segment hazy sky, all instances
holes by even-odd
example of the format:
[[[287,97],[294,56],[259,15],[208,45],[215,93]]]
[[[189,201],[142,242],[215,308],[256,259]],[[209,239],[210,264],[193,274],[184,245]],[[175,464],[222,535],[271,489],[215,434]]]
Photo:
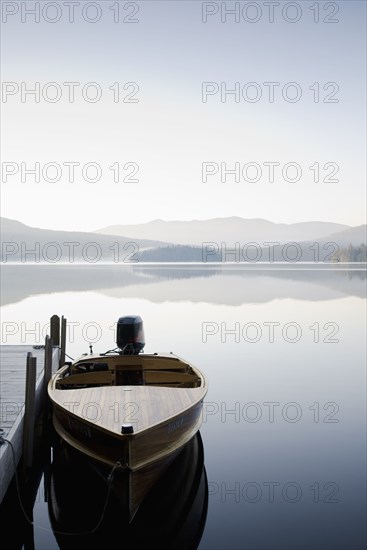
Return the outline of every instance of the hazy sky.
[[[287,223],[310,220],[331,221],[353,225],[366,223],[365,125],[366,79],[366,5],[364,1],[318,2],[221,2],[173,1],[107,2],[2,2],[2,198],[1,215],[35,226],[58,229],[93,230],[110,224],[146,222],[156,218],[185,220],[230,216],[267,219]],[[33,168],[37,175],[26,171]]]

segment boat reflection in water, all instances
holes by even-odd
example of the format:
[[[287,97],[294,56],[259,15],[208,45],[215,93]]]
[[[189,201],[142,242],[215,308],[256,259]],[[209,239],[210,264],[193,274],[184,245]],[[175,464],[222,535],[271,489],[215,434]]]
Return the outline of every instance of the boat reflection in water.
[[[65,443],[54,448],[53,459],[49,479],[48,502],[51,525],[60,548],[65,549],[97,546],[101,548],[116,549],[138,549],[151,547],[157,544],[160,549],[181,550],[195,550],[199,545],[205,526],[208,502],[208,486],[204,460],[204,452],[200,431],[188,442],[144,499],[132,522],[129,522],[123,503],[118,494],[123,488],[119,479],[119,484],[108,483],[103,475],[92,462]]]

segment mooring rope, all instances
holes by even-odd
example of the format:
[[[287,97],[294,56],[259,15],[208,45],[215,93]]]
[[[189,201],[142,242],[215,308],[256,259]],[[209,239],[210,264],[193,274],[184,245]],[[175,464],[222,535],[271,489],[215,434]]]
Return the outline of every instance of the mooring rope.
[[[15,481],[18,500],[23,514],[28,523],[39,529],[61,535],[74,536],[84,536],[93,534],[98,530],[104,519],[114,479],[115,470],[122,467],[121,461],[116,461],[111,470],[107,478],[108,484],[106,496],[100,517],[94,528],[88,531],[80,532],[66,532],[54,530],[50,531],[49,529],[37,524],[29,518],[22,501],[19,481],[17,469],[15,452],[14,447],[11,441],[3,437],[4,431],[1,427],[0,430],[0,445],[6,443],[10,446],[15,473]]]

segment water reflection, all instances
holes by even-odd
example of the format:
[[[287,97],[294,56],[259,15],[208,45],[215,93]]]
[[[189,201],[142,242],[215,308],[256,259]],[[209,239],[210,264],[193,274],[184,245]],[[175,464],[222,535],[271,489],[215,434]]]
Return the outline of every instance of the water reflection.
[[[42,530],[42,534],[48,539],[49,535],[49,526],[45,525],[40,525],[39,518],[37,518],[37,507],[43,504],[43,499],[45,498],[44,487],[44,474],[48,471],[50,459],[50,447],[48,434],[44,433],[42,437],[38,426],[36,435],[35,446],[36,450],[32,467],[25,476],[21,460],[17,472],[17,476],[14,477],[0,506],[0,511],[1,525],[9,527],[9,532],[5,548],[15,550],[34,550],[38,548],[35,542],[35,534],[38,529]]]
[[[72,266],[32,266],[26,265],[14,266],[2,265],[1,288],[2,306],[19,302],[30,296],[60,292],[96,291],[109,297],[139,297],[155,303],[160,303],[168,300],[173,302],[185,300],[228,305],[240,305],[244,303],[264,303],[277,298],[289,298],[314,301],[352,296],[366,298],[366,272],[364,264],[358,267],[312,269],[308,266],[269,268],[232,266],[234,268],[209,266],[205,268],[198,266],[124,266],[112,265]]]
[[[201,437],[199,432],[184,448],[143,502],[131,524],[123,520],[124,514],[121,502],[114,491],[108,492],[107,484],[96,468],[74,450],[65,446],[55,448],[49,481],[48,506],[51,525],[58,544],[61,549],[68,549],[78,547],[97,547],[135,549],[154,547],[173,550],[195,550],[200,543],[206,520],[208,501],[208,487],[204,461],[204,451]]]
[[[117,506],[109,506],[102,529],[93,536],[65,535],[61,532],[91,531],[99,521],[107,488],[95,474],[70,464],[64,467],[55,453],[47,507],[41,496],[34,508],[34,536],[37,550],[56,548],[112,548],[136,541],[137,548],[152,548],[155,542],[162,548],[183,549],[183,540],[190,548],[214,549],[243,548],[255,550],[290,548],[300,550],[363,550],[366,546],[365,533],[366,393],[365,388],[366,344],[366,273],[363,266],[358,270],[319,271],[298,269],[280,271],[183,267],[64,266],[60,267],[3,266],[2,289],[4,303],[15,303],[31,295],[35,298],[3,309],[5,327],[18,328],[16,344],[29,329],[28,344],[35,336],[35,322],[46,323],[52,313],[64,314],[75,326],[68,340],[68,353],[74,357],[88,350],[89,341],[83,329],[92,320],[101,326],[100,339],[94,346],[95,351],[109,349],[115,340],[110,328],[118,316],[132,312],[141,314],[145,323],[150,351],[171,350],[191,360],[207,372],[210,383],[206,413],[201,432],[205,445],[205,465],[208,473],[209,505],[206,517],[207,488],[205,470],[191,464],[190,453],[145,504],[129,528],[123,523]],[[2,524],[16,523],[11,548],[23,548],[18,540],[32,539],[32,527],[26,524],[21,534],[22,514],[11,509]],[[259,340],[253,343],[242,337],[245,323],[257,323],[261,330]],[[301,337],[295,343],[282,336],[287,323],[298,324]],[[220,330],[203,341],[204,322],[216,323]],[[237,322],[242,332],[238,342],[232,334],[222,339],[226,329],[232,330]],[[273,340],[269,336],[268,326],[277,322]],[[338,328],[336,335],[329,339],[330,327]],[[293,486],[299,491],[299,499],[294,500]],[[50,533],[49,515],[55,534]]]

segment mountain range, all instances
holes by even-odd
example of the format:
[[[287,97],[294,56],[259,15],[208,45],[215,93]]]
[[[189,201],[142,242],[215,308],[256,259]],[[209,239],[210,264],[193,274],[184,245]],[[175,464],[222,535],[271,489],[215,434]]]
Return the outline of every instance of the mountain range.
[[[218,243],[225,242],[229,244],[237,242],[242,244],[252,242],[260,243],[273,242],[285,243],[294,241],[298,242],[324,239],[333,234],[351,230],[351,227],[343,224],[324,222],[305,222],[290,224],[276,223],[263,219],[246,219],[238,217],[228,217],[226,218],[216,218],[204,220],[176,221],[155,220],[144,224],[128,225],[114,225],[94,230],[95,233],[107,235],[127,235],[132,238],[146,238],[160,240],[167,240],[168,234],[170,243],[185,245],[201,246],[203,242],[214,242]]]
[[[300,249],[301,255],[296,261],[315,261],[317,253],[317,261],[328,261],[336,249],[365,245],[367,240],[367,225],[362,225],[353,227],[343,224],[315,221],[290,224],[276,223],[262,219],[246,219],[238,217],[228,217],[203,220],[181,221],[171,221],[157,220],[142,224],[128,225],[115,225],[98,229],[92,232],[61,231],[31,227],[16,220],[0,218],[2,247],[1,262],[25,262],[48,263],[82,261],[93,263],[100,261],[119,263],[144,261],[151,262],[198,262],[203,261],[203,249],[210,252],[204,261],[234,261],[235,256],[229,252],[235,247],[248,248],[248,258],[256,256],[256,251],[263,251],[258,261],[289,261],[287,256],[294,256]],[[223,256],[223,251],[229,250],[228,254]]]

